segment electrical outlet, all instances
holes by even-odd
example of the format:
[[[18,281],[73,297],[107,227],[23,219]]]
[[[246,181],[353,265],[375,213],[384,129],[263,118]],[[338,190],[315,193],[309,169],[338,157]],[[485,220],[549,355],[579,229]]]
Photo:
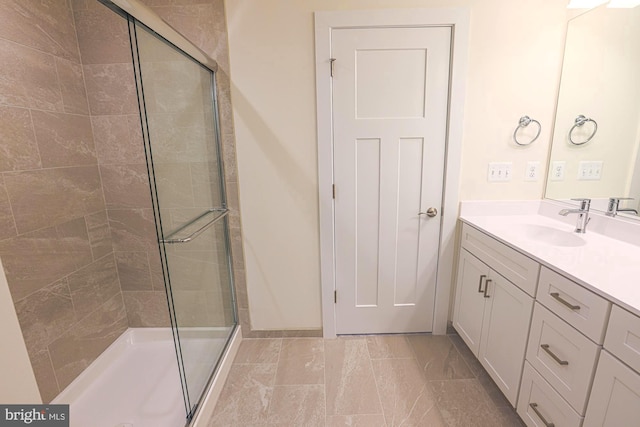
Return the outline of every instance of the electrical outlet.
[[[580,161],[578,168],[578,180],[600,180],[602,171],[603,163],[602,161]]]
[[[551,167],[550,176],[550,180],[553,181],[563,181],[564,179],[564,174],[566,162],[564,161],[553,161]]]
[[[512,162],[490,162],[488,170],[488,181],[492,182],[505,181],[510,181],[512,172]]]
[[[525,174],[524,181],[537,181],[539,176],[540,161],[531,161],[527,163]]]

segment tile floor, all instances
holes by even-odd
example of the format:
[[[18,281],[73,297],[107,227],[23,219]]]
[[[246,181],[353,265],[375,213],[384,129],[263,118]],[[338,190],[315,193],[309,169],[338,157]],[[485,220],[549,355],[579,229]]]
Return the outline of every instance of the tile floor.
[[[245,427],[272,426],[361,426],[365,427],[392,426],[510,426],[519,427],[523,425],[513,409],[458,335],[437,336],[419,335],[358,336],[333,339],[311,338],[245,339],[242,343],[208,427],[232,426]]]

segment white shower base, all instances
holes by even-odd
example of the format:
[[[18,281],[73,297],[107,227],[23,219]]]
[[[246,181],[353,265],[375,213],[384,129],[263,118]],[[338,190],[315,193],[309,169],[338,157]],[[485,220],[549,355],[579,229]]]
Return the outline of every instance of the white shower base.
[[[131,328],[126,331],[51,403],[70,404],[70,427],[183,427],[187,422],[173,339],[170,328]],[[223,350],[226,342],[227,330],[200,328],[182,336],[183,346],[188,346],[191,354],[206,355],[203,361],[218,357]],[[195,360],[187,370],[187,378],[200,380],[203,388],[210,375],[210,365]]]

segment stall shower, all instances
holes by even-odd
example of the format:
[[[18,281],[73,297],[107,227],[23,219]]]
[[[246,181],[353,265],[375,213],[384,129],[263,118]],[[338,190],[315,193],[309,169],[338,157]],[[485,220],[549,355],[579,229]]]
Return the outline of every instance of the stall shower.
[[[137,1],[76,0],[68,2],[12,2],[1,12],[0,49],[3,58],[0,87],[1,150],[0,175],[0,254],[42,401],[71,404],[71,426],[180,426],[191,420],[237,324],[230,231],[217,101],[217,64]],[[20,22],[37,16],[38,22]]]

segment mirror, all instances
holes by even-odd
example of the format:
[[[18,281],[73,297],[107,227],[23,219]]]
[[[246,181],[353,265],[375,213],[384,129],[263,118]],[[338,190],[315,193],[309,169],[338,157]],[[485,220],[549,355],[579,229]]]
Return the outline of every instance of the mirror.
[[[606,211],[609,197],[623,197],[635,199],[621,201],[619,214],[640,219],[636,212],[640,210],[640,6],[632,9],[609,8],[601,6],[569,20],[549,164],[545,198],[564,201],[578,197],[592,198],[592,209]]]

